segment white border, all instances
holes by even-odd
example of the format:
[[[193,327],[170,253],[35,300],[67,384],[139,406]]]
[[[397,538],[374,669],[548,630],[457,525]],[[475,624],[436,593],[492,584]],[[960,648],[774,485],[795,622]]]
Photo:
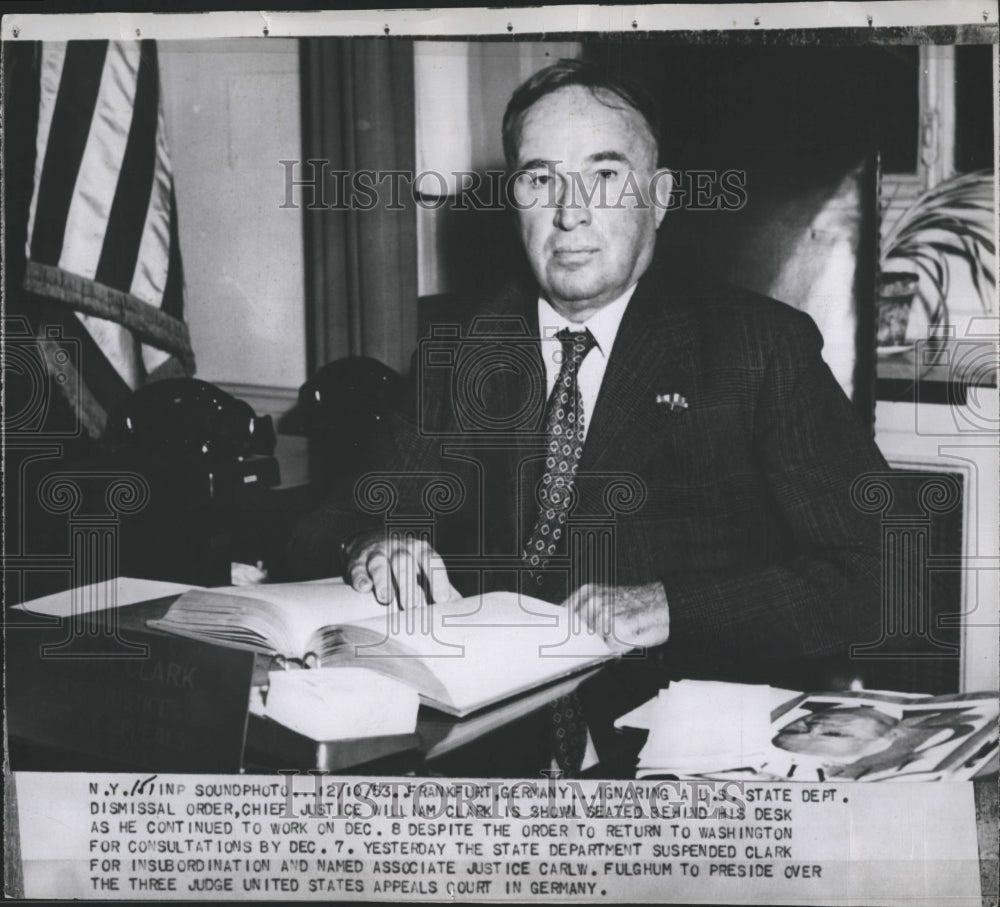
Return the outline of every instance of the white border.
[[[873,2],[812,2],[706,5],[681,4],[629,5],[575,5],[526,8],[322,11],[318,12],[269,12],[44,14],[16,14],[3,17],[2,40],[57,40],[138,37],[166,40],[212,37],[263,36],[277,37],[409,35],[422,37],[481,35],[561,35],[585,32],[641,32],[646,31],[918,27],[997,24],[998,14],[995,2],[968,0],[877,0]]]

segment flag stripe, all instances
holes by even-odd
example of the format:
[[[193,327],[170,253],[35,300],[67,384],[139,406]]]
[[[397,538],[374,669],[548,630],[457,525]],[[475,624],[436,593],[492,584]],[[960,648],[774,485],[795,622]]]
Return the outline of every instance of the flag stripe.
[[[98,282],[127,292],[131,289],[148,209],[155,167],[159,92],[155,42],[143,41],[141,45],[131,122],[120,170],[95,277]]]
[[[182,318],[183,306],[183,274],[179,240],[177,206],[174,191],[171,184],[170,197],[170,240],[168,274],[162,302],[162,311],[166,314],[178,319]]]
[[[182,374],[182,369],[180,365],[170,353],[145,344],[141,346],[141,359],[144,371],[147,376],[155,372],[167,361],[173,359],[176,364],[176,370],[178,374]]]
[[[177,224],[173,194],[170,163],[162,105],[158,105],[155,172],[139,257],[132,285],[132,295],[162,306],[162,312],[182,318],[182,299],[174,281],[167,294],[167,285],[171,263],[176,259],[175,272],[180,274],[180,261],[177,242]],[[147,375],[164,377],[183,374],[183,364],[171,352],[144,343],[141,348],[143,364]]]
[[[152,305],[161,306],[168,277],[169,251],[171,244],[171,173],[169,156],[167,151],[164,120],[161,106],[157,118],[156,153],[153,184],[142,232],[139,255],[132,281],[131,294]]]
[[[134,389],[138,387],[142,378],[138,363],[140,359],[137,341],[130,330],[123,325],[106,319],[96,317],[77,311],[76,316],[101,350],[106,358],[129,388]]]
[[[58,265],[68,272],[92,279],[96,276],[99,259],[124,156],[132,119],[139,59],[139,42],[113,42],[109,47],[100,81],[99,95],[72,200],[67,215],[64,247]]]
[[[40,183],[48,143],[55,104],[59,89],[67,47],[66,42],[44,42],[42,46],[40,69],[39,92],[39,108],[36,139],[36,152],[34,166],[34,184],[36,188]],[[36,190],[31,197],[26,238],[26,257],[31,257],[31,238],[33,234],[38,200],[38,194]]]
[[[81,41],[68,43],[50,128],[40,182],[37,187],[38,197],[34,230],[31,240],[31,259],[42,263],[54,265],[58,263],[62,252],[66,221],[77,177],[86,146],[100,85],[100,81],[108,46],[107,41]]]

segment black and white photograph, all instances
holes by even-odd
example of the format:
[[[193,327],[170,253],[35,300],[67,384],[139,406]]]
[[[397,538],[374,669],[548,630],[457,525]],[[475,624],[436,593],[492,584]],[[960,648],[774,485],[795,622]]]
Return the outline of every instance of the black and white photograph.
[[[927,1],[178,13],[17,12],[3,16],[4,887],[7,898],[483,901],[798,904],[997,903],[1000,662],[1000,540],[997,255],[997,4]]]

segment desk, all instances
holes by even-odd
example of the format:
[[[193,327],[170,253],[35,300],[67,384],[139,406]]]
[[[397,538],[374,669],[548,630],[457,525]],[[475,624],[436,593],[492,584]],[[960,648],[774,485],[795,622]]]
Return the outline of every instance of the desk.
[[[343,768],[345,773],[374,776],[416,775],[421,776],[465,777],[481,775],[472,759],[471,750],[459,747],[437,759],[426,757],[446,732],[440,717],[425,709],[420,717],[419,738],[413,747],[394,753],[364,752],[363,747],[357,751],[358,764]],[[39,745],[17,738],[15,733],[10,746],[11,767],[16,771],[72,771],[107,772],[135,770],[137,765],[100,754],[79,755],[51,745]],[[996,775],[973,782],[983,892],[996,890],[998,857],[997,823],[999,814]],[[299,764],[289,764],[286,754],[278,755],[249,751],[242,748],[243,715],[237,715],[236,734],[238,768],[254,774],[273,774],[276,769],[315,769],[314,754],[303,750]],[[162,599],[155,602],[119,609],[119,624],[126,639],[132,631],[139,633],[146,619],[163,614],[172,599]],[[530,714],[515,714],[508,724],[491,724],[483,735],[470,732],[470,743],[489,750],[504,738],[518,737],[516,722],[530,720]],[[8,691],[19,692],[30,679],[16,669],[8,672]],[[156,634],[165,645],[201,645]],[[92,660],[78,663],[82,672],[99,669],[100,661]],[[637,753],[643,741],[642,734],[631,737],[631,744]],[[192,766],[187,771],[218,771],[218,767]],[[147,762],[142,768],[160,771],[162,766]],[[597,777],[607,777],[599,766],[591,775]],[[246,664],[245,682],[249,683],[251,664]],[[18,636],[8,634],[8,644]],[[245,715],[246,699],[244,690],[243,705]]]
[[[316,749],[279,747],[271,754],[266,743],[281,743],[275,735],[252,734],[253,758],[241,762],[251,683],[265,681],[267,667],[251,653],[173,636],[150,629],[146,622],[162,617],[177,596],[168,597],[61,621],[21,611],[9,611],[6,622],[8,721],[10,735],[30,745],[32,724],[22,719],[42,707],[41,697],[58,695],[59,687],[48,685],[57,670],[64,671],[62,683],[91,690],[100,701],[104,717],[142,705],[142,717],[161,725],[184,719],[184,696],[202,706],[192,712],[202,719],[211,706],[217,709],[215,723],[225,722],[236,755],[230,768],[284,768],[358,771],[358,766],[386,755],[386,747],[377,745],[371,753],[363,745],[355,747],[357,758],[336,760],[336,766],[316,762]],[[496,749],[504,736],[515,736],[552,700],[583,684],[609,686],[603,679],[614,675],[620,664],[616,662],[580,673],[459,720],[421,706],[417,738],[409,748],[407,771],[443,772],[432,764],[488,737],[487,748]],[[105,755],[109,767],[212,772],[225,769],[220,763],[199,764],[195,758],[181,766],[165,764],[152,749],[133,752],[127,744]],[[615,767],[605,764],[596,776],[622,778],[633,777],[636,757],[646,738],[641,731],[614,735],[623,755]],[[457,766],[444,774],[475,776],[477,763],[448,759],[446,764]],[[158,694],[159,713],[138,699],[145,685]],[[105,703],[118,684],[129,686],[133,699]],[[88,769],[100,771],[102,752],[91,749]],[[48,738],[33,743],[71,750],[80,748]],[[497,762],[494,775],[525,776]],[[15,769],[54,768],[29,761],[13,763]],[[618,704],[622,695],[613,686],[610,708]],[[163,698],[174,692],[181,713]],[[77,696],[79,709],[86,709],[88,698]],[[38,654],[45,646],[56,649],[44,657]],[[591,722],[598,721],[598,713],[588,710]],[[79,767],[70,760],[58,768]],[[262,718],[257,724],[280,727]],[[78,653],[72,648],[78,642],[85,647]],[[602,730],[609,730],[616,711]],[[603,727],[594,726],[595,740]]]
[[[250,715],[247,752],[243,750],[252,677],[263,682],[267,663],[250,653],[180,638],[150,629],[146,622],[163,616],[176,596],[86,615],[71,633],[72,620],[41,619],[27,611],[10,611],[7,624],[8,718],[14,770],[103,771],[134,770],[205,772],[287,769],[380,773],[438,773],[424,762],[449,755],[450,774],[476,775],[478,757],[456,758],[454,752],[490,734],[495,739],[486,746],[494,752],[514,721],[529,720],[553,698],[569,691],[593,670],[506,702],[461,721],[423,706],[417,737],[387,748],[382,741],[352,745],[347,755],[328,745],[319,756],[316,745],[269,721]],[[44,647],[53,648],[54,654],[39,656]]]

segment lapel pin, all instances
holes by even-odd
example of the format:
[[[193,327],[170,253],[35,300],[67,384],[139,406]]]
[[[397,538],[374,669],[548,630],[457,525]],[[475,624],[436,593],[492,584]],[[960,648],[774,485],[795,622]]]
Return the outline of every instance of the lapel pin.
[[[671,394],[658,394],[656,397],[656,403],[660,405],[665,406],[672,412],[688,409],[689,405],[685,397],[676,393]]]

